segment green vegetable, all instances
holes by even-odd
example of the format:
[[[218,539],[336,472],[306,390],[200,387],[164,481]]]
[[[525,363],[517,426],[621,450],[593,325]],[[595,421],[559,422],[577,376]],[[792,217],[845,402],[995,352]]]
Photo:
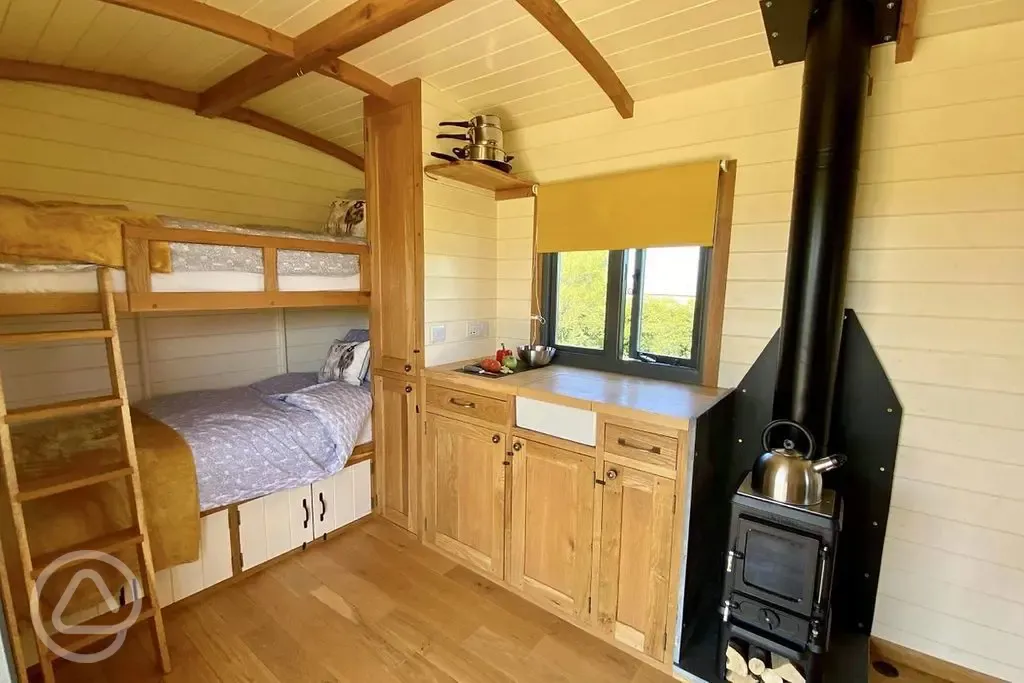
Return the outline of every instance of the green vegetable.
[[[507,355],[502,362],[505,367],[509,369],[514,371],[517,367],[518,363],[517,359],[511,355]]]

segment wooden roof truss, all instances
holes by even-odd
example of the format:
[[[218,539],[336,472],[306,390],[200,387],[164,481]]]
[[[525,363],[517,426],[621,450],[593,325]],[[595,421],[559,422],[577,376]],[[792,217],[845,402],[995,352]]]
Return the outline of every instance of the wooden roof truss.
[[[342,60],[340,56],[447,4],[450,0],[358,0],[294,38],[250,20],[196,0],[100,0],[106,3],[140,11],[195,27],[263,51],[264,56],[199,93],[128,77],[34,62],[0,59],[0,78],[68,85],[134,96],[190,109],[203,116],[226,118],[264,130],[306,145],[363,170],[363,158],[347,148],[240,105],[305,73],[316,72],[384,100],[394,101],[394,87],[377,77]],[[608,96],[624,119],[633,116],[633,99],[613,69],[555,0],[517,0],[520,5],[551,33],[587,71]]]

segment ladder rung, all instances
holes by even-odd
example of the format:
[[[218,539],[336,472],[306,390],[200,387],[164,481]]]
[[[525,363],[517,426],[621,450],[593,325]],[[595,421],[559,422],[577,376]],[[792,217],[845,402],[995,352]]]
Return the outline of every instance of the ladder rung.
[[[120,407],[124,404],[122,399],[115,396],[103,396],[101,397],[93,397],[12,410],[8,412],[6,419],[7,423],[12,425],[55,418],[73,416]]]
[[[78,652],[112,635],[106,632],[108,628],[119,626],[125,622],[132,609],[132,604],[130,603],[114,611],[105,613],[76,626],[83,627],[99,628],[104,632],[100,633],[53,634],[53,642],[68,652]],[[154,613],[151,601],[147,596],[141,599],[141,609],[136,624],[152,617]],[[43,655],[52,660],[60,656],[46,650]]]
[[[0,345],[17,345],[84,340],[104,339],[113,337],[113,331],[106,329],[84,329],[78,330],[4,334],[0,336]]]
[[[108,554],[113,554],[128,547],[142,543],[143,536],[137,527],[122,530],[56,551],[38,556],[32,558],[33,565],[32,574],[36,579],[48,565],[54,561],[69,553],[80,551],[95,551]],[[67,562],[64,567],[72,566],[87,561],[87,558],[73,562]]]
[[[70,467],[60,474],[21,482],[19,486],[20,490],[17,496],[18,501],[24,502],[54,495],[65,492],[127,477],[131,475],[133,471],[130,465],[124,462],[116,462],[99,465],[92,465],[84,467]]]

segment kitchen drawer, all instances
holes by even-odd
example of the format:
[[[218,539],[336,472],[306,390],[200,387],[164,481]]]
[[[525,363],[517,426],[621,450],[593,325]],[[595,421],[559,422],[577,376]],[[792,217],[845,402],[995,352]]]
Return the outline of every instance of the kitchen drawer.
[[[501,399],[485,396],[434,384],[428,384],[426,394],[426,406],[428,410],[441,411],[449,414],[465,416],[504,427],[508,423],[510,412],[510,402]]]
[[[611,423],[606,423],[604,449],[605,453],[612,454],[650,465],[662,470],[676,471],[678,438],[649,432]]]

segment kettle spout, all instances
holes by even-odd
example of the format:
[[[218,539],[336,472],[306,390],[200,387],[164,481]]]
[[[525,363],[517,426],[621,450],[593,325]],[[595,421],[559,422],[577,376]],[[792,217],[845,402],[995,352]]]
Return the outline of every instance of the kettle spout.
[[[819,474],[831,471],[840,467],[847,462],[847,456],[840,454],[839,454],[828,457],[819,459],[813,462],[812,465],[813,470]]]

